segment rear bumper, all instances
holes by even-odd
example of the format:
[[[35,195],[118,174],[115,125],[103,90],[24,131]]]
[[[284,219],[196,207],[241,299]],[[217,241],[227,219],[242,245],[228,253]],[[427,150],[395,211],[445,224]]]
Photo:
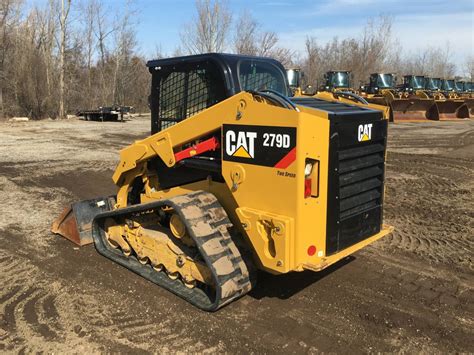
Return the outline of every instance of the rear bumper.
[[[329,256],[321,258],[320,263],[314,264],[303,264],[300,271],[305,270],[320,271],[324,269],[342,259],[350,255],[381,238],[387,235],[393,231],[395,227],[388,225],[384,224],[380,232],[353,245],[344,249],[337,253]]]

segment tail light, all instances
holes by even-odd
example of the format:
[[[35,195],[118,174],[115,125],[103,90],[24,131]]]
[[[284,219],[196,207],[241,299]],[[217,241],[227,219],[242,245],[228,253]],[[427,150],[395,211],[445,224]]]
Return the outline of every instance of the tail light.
[[[312,192],[311,185],[312,183],[311,178],[306,178],[305,176],[304,196],[306,198],[307,198],[311,196]]]
[[[319,197],[319,161],[317,160],[307,158],[305,162],[305,171],[304,194],[304,198],[315,197]]]

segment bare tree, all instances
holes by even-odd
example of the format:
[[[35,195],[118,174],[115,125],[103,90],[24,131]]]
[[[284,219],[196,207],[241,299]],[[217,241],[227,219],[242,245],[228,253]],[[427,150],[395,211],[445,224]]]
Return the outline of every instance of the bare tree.
[[[296,57],[296,52],[292,50],[287,48],[281,47],[276,47],[269,53],[269,57],[271,57],[277,60],[282,63],[282,65],[286,67],[287,68],[291,66],[293,66],[294,60],[292,59]]]
[[[425,75],[433,77],[439,77],[446,78],[454,76],[456,67],[451,61],[452,60],[449,41],[442,47],[431,47],[420,49],[417,53],[413,54],[401,61],[399,70],[406,74]]]
[[[335,37],[323,46],[318,45],[314,37],[309,37],[306,42],[306,56],[303,62],[303,67],[310,72],[307,78],[308,84],[315,85],[317,81],[321,80],[324,73],[330,70],[350,70],[354,75],[354,81],[353,86],[358,86],[358,83],[367,79],[370,73],[383,71],[387,65],[386,65],[392,45],[391,35],[392,31],[392,17],[382,16],[374,20],[369,20],[362,32],[360,38],[346,38],[341,40]]]
[[[157,44],[159,45],[155,45],[155,50],[153,55],[153,59],[160,59],[165,57],[164,53],[163,55],[163,50],[161,44]]]
[[[13,29],[18,23],[21,4],[21,0],[1,0],[0,3],[0,118],[3,118],[5,114],[4,101],[3,96],[6,80],[5,65],[8,58],[8,54],[11,49],[14,40],[13,35]]]
[[[467,80],[472,82],[474,79],[474,56],[471,56],[467,58],[465,64],[465,69],[464,76]]]
[[[312,36],[306,38],[305,45],[305,51],[306,59],[303,65],[303,70],[305,74],[305,81],[307,85],[312,85],[317,86],[318,77],[319,78],[322,76],[320,70],[320,64],[319,48],[317,42],[316,37]]]
[[[48,5],[43,9],[35,8],[33,11],[36,19],[38,39],[37,38],[38,47],[41,52],[45,64],[47,93],[48,97],[53,97],[52,93],[56,86],[54,78],[56,77],[55,73],[56,69],[55,57],[54,53],[57,40],[56,37],[58,26],[58,22],[55,14],[59,11],[57,1],[50,0]]]
[[[248,11],[244,11],[239,17],[236,23],[236,28],[234,36],[234,49],[237,54],[252,55],[256,55],[258,51],[257,44],[257,31],[259,26],[257,22],[251,15]]]
[[[227,45],[227,41],[232,17],[226,2],[222,0],[196,0],[196,4],[197,16],[189,23],[185,27],[181,35],[181,41],[184,47],[189,53],[194,54],[210,52],[220,52],[224,51]]]
[[[294,51],[282,47],[278,47],[278,37],[276,33],[271,31],[260,31],[260,25],[252,16],[248,11],[244,11],[240,16],[236,23],[234,38],[234,49],[236,53],[240,54],[262,56],[275,58],[280,61],[284,65],[289,65],[292,63],[292,59],[295,55]]]
[[[93,1],[96,18],[95,21],[95,28],[94,32],[96,37],[100,56],[100,62],[103,66],[105,64],[107,52],[106,45],[106,41],[108,37],[116,31],[117,27],[109,22],[110,14],[111,13],[110,9],[104,7],[102,2],[94,0]]]
[[[271,56],[275,46],[276,45],[278,41],[278,37],[275,32],[268,31],[262,32],[259,37],[258,44],[258,50],[257,52],[259,56]]]
[[[132,6],[131,1],[127,1],[127,5],[121,15],[120,13],[116,22],[120,24],[115,33],[115,46],[114,57],[115,65],[113,77],[113,91],[112,96],[114,103],[124,104],[124,92],[127,80],[129,66],[136,43],[137,45],[135,32],[133,29],[133,24],[132,19],[136,12],[130,7]]]
[[[60,88],[59,97],[59,118],[66,118],[65,103],[65,71],[66,73],[65,58],[66,45],[68,18],[69,14],[71,5],[71,0],[61,0],[60,28],[60,77],[59,90]]]
[[[172,53],[173,58],[174,57],[178,57],[186,55],[185,51],[182,48],[182,47],[178,45],[178,46],[175,47]]]
[[[98,5],[97,0],[86,0],[80,4],[80,20],[83,27],[83,41],[85,49],[85,54],[87,69],[87,93],[86,93],[88,105],[92,106],[92,102],[91,97],[93,96],[92,89],[92,75],[93,57],[95,53],[96,45],[94,34],[95,24]]]

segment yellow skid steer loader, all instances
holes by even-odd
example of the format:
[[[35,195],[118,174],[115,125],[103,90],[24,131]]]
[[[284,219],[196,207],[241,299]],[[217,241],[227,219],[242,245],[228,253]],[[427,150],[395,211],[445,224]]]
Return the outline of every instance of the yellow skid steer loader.
[[[254,286],[256,268],[275,274],[307,270],[319,271],[388,234],[393,228],[383,224],[383,209],[387,121],[378,110],[308,97],[291,98],[284,68],[279,62],[266,58],[221,54],[199,55],[149,61],[148,65],[152,78],[150,102],[152,115],[152,131],[150,136],[123,149],[113,179],[117,186],[117,195],[75,203],[60,216],[52,230],[81,245],[93,242],[99,253],[168,290],[203,310],[214,311],[247,293]]]

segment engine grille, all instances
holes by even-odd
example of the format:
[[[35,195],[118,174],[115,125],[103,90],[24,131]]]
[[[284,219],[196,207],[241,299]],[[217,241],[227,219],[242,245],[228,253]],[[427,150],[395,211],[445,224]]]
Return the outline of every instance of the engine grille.
[[[380,143],[339,151],[339,205],[340,219],[343,220],[378,206],[381,204],[384,166],[384,145]]]
[[[330,147],[330,169],[328,199],[328,221],[326,253],[330,255],[346,248],[379,232],[382,224],[386,138],[386,121],[374,122],[374,127],[380,134],[374,139],[369,142],[356,143],[347,141],[348,135],[342,130],[351,131],[356,131],[357,126],[350,124],[335,125],[332,129]]]

